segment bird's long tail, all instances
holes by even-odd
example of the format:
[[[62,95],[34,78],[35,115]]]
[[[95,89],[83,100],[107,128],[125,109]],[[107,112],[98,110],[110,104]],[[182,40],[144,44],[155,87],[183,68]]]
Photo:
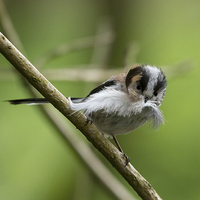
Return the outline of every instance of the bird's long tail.
[[[13,105],[25,104],[30,105],[38,105],[42,104],[49,103],[45,98],[30,98],[26,99],[20,99],[10,100],[6,101]]]
[[[49,103],[45,98],[30,98],[26,99],[22,99],[8,100],[6,101],[13,105],[25,104],[28,105],[37,105]],[[71,98],[72,102],[77,103],[81,102],[83,99],[84,98]]]

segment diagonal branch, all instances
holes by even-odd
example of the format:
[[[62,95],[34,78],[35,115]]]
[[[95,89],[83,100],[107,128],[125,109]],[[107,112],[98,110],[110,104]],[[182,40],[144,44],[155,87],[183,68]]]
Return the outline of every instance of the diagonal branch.
[[[83,163],[86,165],[90,172],[92,172],[99,180],[103,185],[107,189],[110,191],[114,198],[126,200],[136,200],[136,198],[129,191],[107,168],[100,159],[98,159],[96,155],[88,145],[79,137],[77,137],[77,135],[70,125],[69,124],[70,122],[67,123],[62,116],[58,114],[55,109],[41,105],[40,109],[45,116],[59,133],[68,145],[72,147],[72,148]],[[36,91],[31,87],[30,86],[29,91],[32,95],[32,96],[36,97]]]
[[[75,131],[69,125],[69,121],[67,124],[63,117],[56,112],[56,110],[51,107],[46,107],[41,104],[40,109],[45,116],[50,122],[58,132],[59,136],[63,136],[65,141],[76,153],[80,159],[87,167],[99,180],[105,188],[109,190],[113,196],[117,199],[130,200],[135,200],[135,198],[131,192],[118,180],[116,178],[107,168],[102,162],[92,151],[85,142],[83,142],[80,138],[76,136]],[[18,44],[17,46],[24,52],[23,44],[22,44],[18,35],[13,25],[11,18],[10,18],[5,6],[3,0],[0,0],[0,8],[1,24],[5,24],[4,29],[5,33],[9,36],[14,43]],[[36,97],[36,92],[29,84],[27,88],[31,95]],[[22,82],[27,83],[23,77],[21,77]],[[2,77],[4,77],[4,73]],[[9,74],[10,76],[10,71]]]
[[[94,125],[85,126],[85,122],[86,118],[81,112],[73,114],[73,111],[69,107],[69,103],[68,99],[64,96],[43,76],[7,39],[1,32],[0,34],[0,51],[7,60],[28,80],[30,84],[34,86],[46,99],[66,117],[82,132],[85,136],[105,157],[117,170],[139,195],[143,199],[149,200],[156,199],[160,200],[161,199],[153,188],[139,173],[130,163],[125,167],[124,165],[125,161],[122,155],[111,142],[107,139],[98,131]]]

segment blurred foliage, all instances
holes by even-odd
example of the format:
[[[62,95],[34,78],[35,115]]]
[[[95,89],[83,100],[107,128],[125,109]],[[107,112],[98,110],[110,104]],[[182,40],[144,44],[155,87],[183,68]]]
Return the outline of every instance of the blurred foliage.
[[[97,35],[97,28],[102,21],[111,23],[115,34],[115,39],[110,50],[106,66],[114,68],[122,67],[124,58],[124,51],[130,44],[134,45],[132,62],[147,63],[161,67],[168,65],[168,69],[173,68],[176,64],[190,58],[197,66],[193,71],[173,78],[168,81],[167,93],[161,107],[163,111],[166,121],[165,125],[156,131],[149,129],[148,125],[143,126],[132,134],[118,137],[121,145],[135,167],[153,186],[163,199],[177,200],[200,199],[199,189],[200,181],[200,156],[199,133],[200,127],[199,118],[200,108],[196,104],[200,98],[198,90],[198,81],[200,73],[199,66],[200,28],[199,24],[200,16],[200,2],[195,0],[188,1],[184,0],[154,1],[136,1],[127,0],[123,1],[87,0],[59,0],[55,1],[39,0],[32,1],[28,0],[6,0],[5,3],[16,30],[23,44],[28,58],[33,63],[46,52],[64,43],[69,43],[77,39]],[[1,129],[0,136],[0,199],[8,200],[55,199],[112,199],[111,195],[100,185],[85,167],[84,168],[75,155],[53,131],[51,125],[43,117],[36,106],[11,106],[3,102],[0,105],[0,125]],[[72,68],[78,65],[90,65],[94,51],[87,48],[56,59],[46,64],[44,68],[68,67]],[[0,102],[8,99],[25,98],[29,95],[25,88],[21,85],[19,80],[10,81],[0,80]],[[60,82],[54,81],[53,84],[67,96],[85,96],[98,83],[68,82]],[[12,68],[2,55],[0,57],[0,70]],[[132,191],[129,186],[112,167],[108,164],[111,171]],[[97,153],[100,158],[107,164],[104,158]],[[130,56],[127,64],[131,64]],[[77,133],[84,139],[81,134]]]

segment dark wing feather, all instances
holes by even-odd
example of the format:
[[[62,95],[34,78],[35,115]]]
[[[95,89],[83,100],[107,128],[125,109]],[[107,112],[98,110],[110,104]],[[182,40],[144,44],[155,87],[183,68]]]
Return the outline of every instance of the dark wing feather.
[[[109,80],[105,82],[100,85],[92,90],[89,94],[89,95],[86,96],[86,98],[93,94],[97,93],[102,90],[106,87],[110,87],[111,86],[116,85],[116,81],[112,80]]]

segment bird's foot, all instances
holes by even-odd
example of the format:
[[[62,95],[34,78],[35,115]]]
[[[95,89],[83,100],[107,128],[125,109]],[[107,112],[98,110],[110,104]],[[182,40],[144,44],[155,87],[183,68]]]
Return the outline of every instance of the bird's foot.
[[[87,117],[87,119],[85,123],[85,126],[89,124],[91,125],[93,122],[93,120],[91,118]]]
[[[130,158],[124,153],[123,152],[123,156],[126,160],[125,165],[126,167],[130,161]]]

